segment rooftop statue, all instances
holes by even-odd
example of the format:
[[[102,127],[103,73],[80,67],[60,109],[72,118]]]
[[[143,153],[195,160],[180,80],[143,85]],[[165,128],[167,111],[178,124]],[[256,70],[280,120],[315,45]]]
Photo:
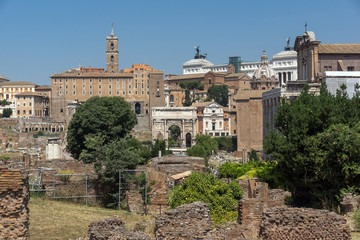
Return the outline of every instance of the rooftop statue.
[[[197,53],[196,54],[194,58],[195,59],[206,59],[207,54],[200,54],[200,48],[199,50],[200,46],[196,46],[194,47]]]

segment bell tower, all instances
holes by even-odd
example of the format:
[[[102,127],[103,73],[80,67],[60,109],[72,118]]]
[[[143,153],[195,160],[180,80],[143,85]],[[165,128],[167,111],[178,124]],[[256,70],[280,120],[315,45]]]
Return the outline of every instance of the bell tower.
[[[117,38],[114,34],[113,28],[112,27],[111,35],[106,37],[107,43],[107,49],[106,53],[107,57],[107,72],[117,72],[118,70],[118,36]]]

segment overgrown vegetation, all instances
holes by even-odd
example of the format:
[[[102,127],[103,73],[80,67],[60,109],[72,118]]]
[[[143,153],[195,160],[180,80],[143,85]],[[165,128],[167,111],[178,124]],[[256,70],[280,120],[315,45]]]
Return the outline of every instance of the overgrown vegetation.
[[[221,224],[225,222],[237,220],[237,212],[238,202],[242,197],[243,191],[240,185],[234,181],[230,182],[229,184],[221,181],[211,174],[205,174],[194,172],[189,177],[184,180],[183,184],[175,187],[171,191],[169,197],[169,204],[172,209],[180,205],[200,201],[210,204],[210,213],[213,220],[216,224]]]
[[[212,138],[208,135],[197,135],[195,139],[196,144],[192,147],[186,150],[187,154],[187,155],[192,156],[202,157],[207,161],[212,153],[212,152],[217,153],[218,148],[216,140]]]
[[[217,142],[218,146],[218,150],[223,150],[228,152],[232,152],[234,148],[233,143],[233,141],[231,137],[216,137],[218,138],[214,138]]]
[[[350,188],[359,189],[360,185],[360,99],[359,84],[355,88],[355,94],[351,100],[348,96],[344,84],[335,96],[330,94],[323,84],[319,96],[309,92],[307,86],[298,98],[289,102],[283,101],[279,107],[275,116],[275,126],[278,131],[271,131],[267,136],[264,142],[265,153],[278,162],[276,169],[278,174],[282,175],[286,186],[292,190],[295,202],[302,206],[322,207],[330,209],[338,206],[339,195],[342,191]]]
[[[218,170],[220,178],[229,178],[235,180],[235,179],[249,177],[251,180],[255,176],[259,177],[263,181],[267,182],[271,188],[281,187],[283,181],[282,176],[278,174],[276,167],[277,167],[277,162],[273,161],[268,162],[254,161],[250,161],[247,163],[237,163],[227,162],[221,165]]]

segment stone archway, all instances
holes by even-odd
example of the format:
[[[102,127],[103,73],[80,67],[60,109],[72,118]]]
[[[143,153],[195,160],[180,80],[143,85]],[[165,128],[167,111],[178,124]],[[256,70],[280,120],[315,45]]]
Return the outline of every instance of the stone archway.
[[[141,104],[138,102],[136,102],[135,105],[135,113],[137,114],[141,114]]]
[[[164,140],[163,134],[160,132],[159,132],[156,137],[156,140]]]
[[[189,148],[192,146],[192,140],[191,133],[187,133],[186,136],[186,147]]]
[[[186,147],[186,133],[190,133],[190,137],[192,138],[196,135],[197,117],[196,108],[188,107],[157,107],[152,109],[152,131],[153,139],[156,140],[158,133],[162,133],[164,139],[168,146],[168,140],[171,135],[169,128],[173,126],[177,126],[180,130],[179,139],[179,145],[182,147]]]

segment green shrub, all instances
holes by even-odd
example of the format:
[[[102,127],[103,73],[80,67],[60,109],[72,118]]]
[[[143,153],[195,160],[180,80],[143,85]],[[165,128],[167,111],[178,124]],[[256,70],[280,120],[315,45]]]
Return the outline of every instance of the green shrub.
[[[223,150],[229,152],[233,151],[233,145],[232,138],[230,137],[219,137],[217,138],[213,138],[217,141],[218,147],[219,150]]]
[[[354,211],[351,215],[351,217],[354,223],[356,229],[360,229],[360,209],[358,209]]]
[[[237,213],[238,201],[242,198],[243,192],[242,188],[237,182],[233,181],[228,184],[218,179],[213,174],[205,174],[194,172],[189,177],[184,180],[183,184],[175,187],[170,191],[169,198],[169,204],[171,208],[175,208],[178,206],[198,201],[209,203],[210,207],[210,213],[213,220],[216,224],[221,224],[228,221],[234,221],[237,217]]]
[[[281,180],[283,179],[276,169],[278,163],[274,161],[268,162],[263,162],[259,161],[255,162],[254,161],[250,161],[244,164],[242,163],[236,163],[228,162],[220,166],[218,170],[220,178],[227,178],[234,179],[243,178],[247,176],[252,179],[255,176],[259,177],[263,181],[267,182],[271,188],[282,186],[283,181]]]
[[[208,135],[197,135],[195,139],[196,143],[192,148],[187,149],[187,154],[190,156],[204,157],[207,161],[213,150],[215,154],[216,153],[218,149],[216,140],[215,140]]]

